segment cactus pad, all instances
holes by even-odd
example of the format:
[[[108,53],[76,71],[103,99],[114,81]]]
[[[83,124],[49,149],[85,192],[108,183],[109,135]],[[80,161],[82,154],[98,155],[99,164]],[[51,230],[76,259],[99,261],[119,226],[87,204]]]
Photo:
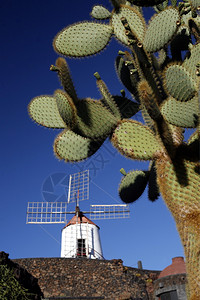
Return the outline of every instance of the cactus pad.
[[[112,131],[115,127],[117,122],[117,120],[109,110],[105,107],[104,107],[100,101],[94,100],[88,98],[86,99],[80,100],[77,104],[77,121],[76,126],[74,129],[75,132],[85,137],[87,137],[96,140],[100,140],[109,136]]]
[[[125,6],[121,5],[120,9],[118,12],[114,12],[111,19],[111,24],[113,28],[115,36],[120,40],[123,44],[128,45],[128,38],[125,33],[125,29],[121,21],[122,17],[126,18],[127,21],[133,33],[137,40],[142,42],[144,37],[145,29],[145,22],[141,14],[135,9],[128,6]]]
[[[171,124],[179,127],[190,128],[195,128],[197,125],[199,116],[198,115],[198,109],[199,111],[198,104],[198,97],[196,96],[190,100],[186,102],[180,102],[175,99],[171,97],[166,100],[162,105],[161,108],[161,112],[167,121]]]
[[[177,30],[179,25],[180,25],[180,19],[178,10],[175,8],[167,8],[161,12],[153,16],[154,17],[150,20],[144,39],[144,48],[149,52],[155,52],[159,50],[165,46],[171,41]]]
[[[72,100],[69,95],[65,93],[61,90],[57,90],[56,92],[55,90],[54,97],[55,97],[59,113],[66,124],[71,128],[73,128],[75,124],[76,116],[76,108],[74,105]]]
[[[126,203],[130,203],[135,201],[141,196],[145,189],[148,181],[149,174],[148,170],[147,172],[143,171],[139,171],[135,170],[137,171],[132,171],[126,174],[122,179],[119,186],[119,190],[118,188],[120,198]]]
[[[159,188],[157,182],[157,177],[155,165],[155,162],[153,162],[149,172],[148,187],[148,199],[153,202],[153,201],[157,200],[160,194],[159,192]]]
[[[111,13],[104,7],[100,5],[97,5],[93,7],[91,14],[92,17],[98,19],[108,19],[111,15]]]
[[[59,53],[67,56],[78,57],[82,57],[92,55],[99,52],[105,48],[109,41],[111,37],[113,31],[111,26],[104,24],[97,23],[93,22],[83,22],[81,23],[76,23],[70,26],[65,28],[59,33],[57,35],[54,39],[53,45],[55,51]]]
[[[98,88],[101,93],[103,97],[104,98],[100,101],[104,104],[104,106],[108,108],[108,110],[118,119],[116,120],[121,120],[121,115],[118,107],[115,102],[106,85],[103,80],[99,79],[97,79],[96,83]]]
[[[127,98],[120,96],[113,96],[113,98],[116,104],[117,105],[120,112],[121,116],[122,119],[126,118],[130,118],[136,114],[140,109],[140,105],[137,103],[132,101]]]
[[[192,76],[192,77],[195,81],[197,77],[196,74],[196,65],[199,63],[200,59],[200,43],[199,43],[195,45],[191,48],[190,54],[184,61],[182,65],[183,67],[189,71]]]
[[[168,91],[170,95],[180,101],[186,101],[192,98],[197,90],[197,87],[194,81],[191,77],[191,74],[183,67],[179,65],[171,65],[166,69],[165,76],[165,87],[167,91]]]
[[[37,123],[43,126],[51,128],[66,128],[66,125],[60,114],[57,105],[56,100],[53,96],[43,95],[45,96],[40,96],[33,98],[28,107],[29,114],[32,119]]]
[[[60,159],[64,159],[67,162],[77,162],[83,160],[87,158],[96,152],[102,144],[102,142],[94,143],[91,139],[80,136],[68,129],[60,133],[55,140],[54,145],[54,152],[56,156]]]
[[[117,56],[116,60],[115,61],[115,66],[117,74],[119,78],[123,84],[128,90],[131,94],[133,94],[137,102],[138,101],[139,102],[138,98],[137,87],[136,89],[137,83],[139,79],[138,73],[135,73],[134,76],[135,80],[135,84],[133,84],[133,80],[131,80],[130,73],[130,71],[124,60],[121,56]]]
[[[162,151],[162,146],[149,128],[140,123],[136,121],[130,120],[124,120],[119,123],[113,134],[111,141],[116,148],[117,148],[120,153],[132,159],[147,160],[151,160],[154,156],[157,151]]]
[[[163,2],[164,1],[166,0],[130,0],[128,1],[134,5],[143,6],[148,6],[146,7],[151,6],[155,6]]]

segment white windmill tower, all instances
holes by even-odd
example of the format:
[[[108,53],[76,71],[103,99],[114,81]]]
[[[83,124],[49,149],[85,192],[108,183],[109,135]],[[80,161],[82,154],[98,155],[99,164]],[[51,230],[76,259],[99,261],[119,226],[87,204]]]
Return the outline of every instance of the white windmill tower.
[[[62,229],[61,244],[61,257],[84,257],[92,259],[103,259],[103,255],[99,232],[99,227],[91,220],[102,219],[107,219],[126,218],[130,216],[129,206],[124,204],[118,205],[90,205],[90,211],[81,211],[79,205],[80,201],[89,199],[89,170],[88,170],[70,175],[69,180],[69,185],[68,198],[67,202],[29,202],[27,210],[27,224],[45,224],[66,223],[65,227]],[[67,211],[67,206],[72,202],[76,203],[76,207],[74,211]],[[71,214],[74,215],[71,220],[67,223],[67,215]],[[85,217],[86,214],[90,214],[90,218]]]

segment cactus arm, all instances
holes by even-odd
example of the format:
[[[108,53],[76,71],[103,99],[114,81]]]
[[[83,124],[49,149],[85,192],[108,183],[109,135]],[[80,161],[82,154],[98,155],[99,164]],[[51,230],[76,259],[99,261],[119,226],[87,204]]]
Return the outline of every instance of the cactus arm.
[[[105,83],[100,77],[100,76],[97,72],[93,75],[95,76],[97,80],[96,81],[97,86],[103,97],[102,101],[101,101],[110,111],[116,118],[117,120],[121,120],[121,115],[119,109],[114,100],[107,87]]]
[[[64,89],[69,95],[73,100],[74,104],[75,103],[79,100],[78,99],[74,86],[70,73],[69,67],[65,59],[60,57],[56,60],[56,66],[51,65],[50,70],[55,71],[58,73],[58,76]]]

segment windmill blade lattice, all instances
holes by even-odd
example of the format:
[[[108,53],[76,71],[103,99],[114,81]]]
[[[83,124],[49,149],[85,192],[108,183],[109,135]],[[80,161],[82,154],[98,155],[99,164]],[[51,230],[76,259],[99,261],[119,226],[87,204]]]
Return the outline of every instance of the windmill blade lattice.
[[[67,202],[28,202],[27,213],[27,218],[26,223],[29,224],[40,224],[59,223],[66,223],[67,218],[66,217],[69,212],[67,212]]]
[[[130,213],[129,206],[125,204],[119,205],[91,205],[90,208],[90,219],[94,220],[103,219],[115,219],[124,218],[128,218],[130,217]]]

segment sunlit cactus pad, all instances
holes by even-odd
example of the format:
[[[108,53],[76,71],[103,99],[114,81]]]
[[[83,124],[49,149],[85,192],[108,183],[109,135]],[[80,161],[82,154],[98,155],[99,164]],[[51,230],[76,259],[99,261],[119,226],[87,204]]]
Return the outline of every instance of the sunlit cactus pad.
[[[88,137],[97,140],[105,138],[110,135],[110,134],[116,125],[117,121],[113,114],[106,108],[104,107],[100,101],[94,100],[87,98],[89,99],[84,99],[79,101],[76,106],[77,108],[77,121],[75,129],[74,128],[75,132],[85,137]]]
[[[136,121],[130,120],[126,120],[128,121],[123,120],[117,127],[114,132],[111,140],[114,146],[118,149],[120,153],[130,158],[134,159],[147,160],[151,160],[154,156],[156,152],[162,150],[160,143],[149,128],[140,123]]]
[[[95,143],[95,142],[88,138],[84,138],[84,137],[78,135],[72,131],[68,129],[59,134],[54,143],[54,151],[55,155],[60,159],[64,159],[67,162],[77,162],[85,159],[95,153],[102,144],[102,142]]]
[[[155,15],[154,16],[150,21],[144,38],[144,46],[147,51],[151,52],[155,52],[159,50],[169,43],[173,37],[177,30],[179,25],[180,25],[180,18],[178,10],[175,8],[168,8],[163,11]]]
[[[149,176],[149,172],[147,171],[131,171],[124,176],[121,181],[118,189],[120,198],[126,203],[130,203],[135,201],[136,200],[141,196],[145,189],[148,181]]]
[[[40,96],[33,98],[28,107],[29,114],[32,119],[37,123],[43,126],[51,128],[66,128],[66,125],[60,114],[57,105],[56,100],[53,96],[43,95],[45,96]]]
[[[136,9],[126,6],[121,6],[119,12],[114,12],[111,19],[111,24],[113,28],[115,36],[123,43],[127,45],[128,45],[128,38],[125,34],[125,30],[121,20],[122,17],[126,18],[127,21],[134,35],[139,41],[143,41],[145,30],[145,22],[141,14]]]
[[[191,74],[183,67],[179,65],[171,65],[166,69],[165,76],[165,87],[168,92],[170,95],[178,100],[182,101],[186,101],[193,97],[195,93],[197,90],[196,82],[191,78]]]
[[[54,40],[53,44],[55,51],[61,54],[69,56],[78,57],[82,57],[95,54],[104,49],[108,43],[111,37],[112,31],[113,31],[111,26],[104,24],[97,23],[93,22],[83,22],[81,23],[75,23],[75,24],[65,28],[59,33],[57,35]]]
[[[188,128],[194,128],[197,126],[199,117],[198,114],[199,110],[198,103],[198,97],[196,96],[190,100],[186,102],[181,102],[171,97],[164,102],[161,108],[161,111],[163,115],[170,124],[181,127]]]
[[[104,7],[100,5],[97,5],[93,7],[91,14],[92,17],[98,19],[106,19],[110,17],[111,15],[111,13]]]

